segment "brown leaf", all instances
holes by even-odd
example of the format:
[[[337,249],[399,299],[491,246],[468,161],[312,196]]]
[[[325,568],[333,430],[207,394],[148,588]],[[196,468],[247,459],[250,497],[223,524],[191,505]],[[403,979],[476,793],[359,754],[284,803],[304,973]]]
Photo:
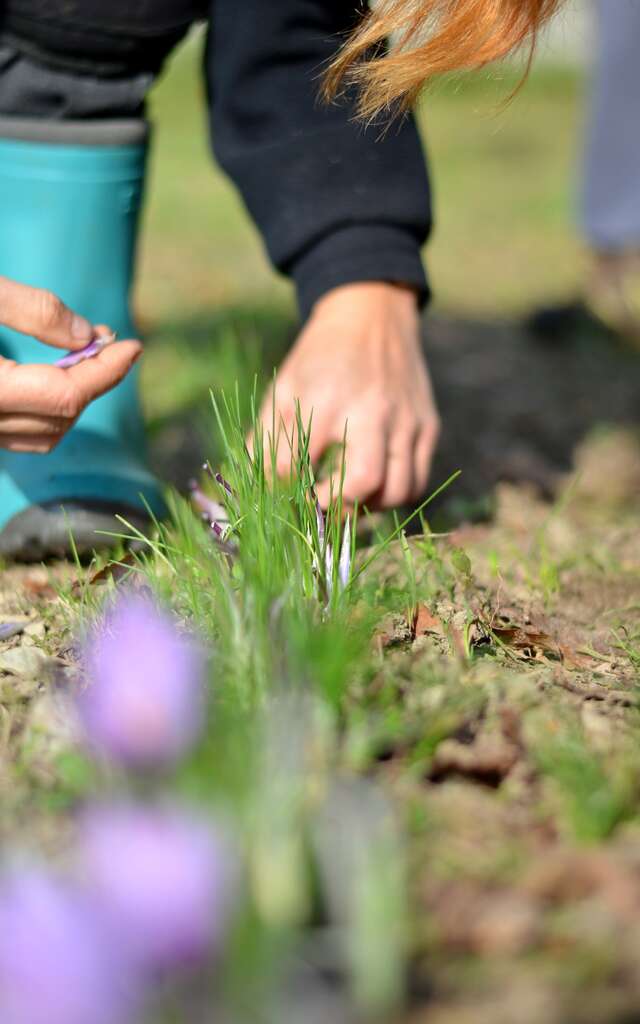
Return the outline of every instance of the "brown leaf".
[[[419,603],[416,607],[413,614],[411,624],[411,630],[413,638],[419,637],[429,633],[437,633],[442,635],[446,635],[446,631],[440,618],[434,615],[424,603]]]
[[[544,632],[512,625],[503,627],[491,627],[491,632],[498,641],[516,652],[525,659],[540,659],[544,657],[561,658],[561,651],[558,644],[549,635]]]
[[[566,645],[561,644],[558,648],[565,668],[572,670],[579,670],[585,668],[593,668],[594,659],[591,656],[579,653]]]
[[[134,551],[128,551],[120,560],[108,563],[100,570],[95,573],[89,578],[88,583],[91,586],[97,586],[105,584],[111,581],[118,583],[127,577],[136,563]],[[82,580],[76,580],[72,587],[72,593],[77,594],[81,593],[86,583]]]
[[[515,656],[523,660],[541,660],[546,657],[555,660],[563,660],[563,649],[548,633],[528,627],[522,627],[515,624],[495,625],[492,619],[477,618],[472,624],[469,634],[469,644],[474,649],[491,646],[505,647]]]
[[[549,659],[561,662],[567,670],[577,670],[592,667],[594,659],[583,653],[579,653],[569,646],[558,642],[545,632],[528,626],[524,627],[513,623],[502,625],[494,625],[492,620],[486,621],[478,619],[475,624],[479,639],[471,640],[472,646],[486,644],[496,641],[510,650],[512,654],[523,660],[538,660]]]
[[[33,570],[26,575],[22,580],[22,586],[24,590],[34,598],[52,598],[56,596],[56,592],[47,573],[41,570]]]
[[[96,585],[108,582],[110,579],[114,582],[119,582],[128,575],[132,567],[136,565],[135,553],[130,551],[123,556],[119,561],[108,563],[105,567],[93,575],[90,580],[90,585]]]

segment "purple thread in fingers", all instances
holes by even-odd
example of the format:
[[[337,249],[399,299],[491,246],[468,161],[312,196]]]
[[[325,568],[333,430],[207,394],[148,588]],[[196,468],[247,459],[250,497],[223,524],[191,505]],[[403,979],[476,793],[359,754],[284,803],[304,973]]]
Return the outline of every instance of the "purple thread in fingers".
[[[115,342],[116,338],[115,334],[101,336],[97,336],[83,348],[69,353],[54,362],[54,366],[65,369],[74,366],[87,359],[95,357],[108,345]]]

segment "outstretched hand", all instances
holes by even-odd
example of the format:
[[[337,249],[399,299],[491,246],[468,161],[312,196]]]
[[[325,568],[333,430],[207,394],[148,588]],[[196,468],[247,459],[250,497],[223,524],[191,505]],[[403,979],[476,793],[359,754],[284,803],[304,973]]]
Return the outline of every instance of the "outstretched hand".
[[[328,293],[317,303],[308,322],[279,371],[275,381],[275,396],[270,390],[261,412],[265,441],[272,430],[274,402],[276,424],[279,428],[277,468],[281,475],[289,474],[292,438],[295,445],[296,405],[299,401],[303,424],[312,421],[309,455],[315,466],[331,445],[343,443],[346,425],[345,477],[343,495],[346,506],[357,501],[379,508],[393,507],[422,497],[427,487],[430,466],[439,433],[439,421],[430,380],[420,344],[419,319],[415,295],[410,289],[383,283],[361,283],[342,286]],[[318,497],[324,508],[328,504],[332,482],[328,478],[319,484]],[[332,485],[337,494],[337,480]]]
[[[126,375],[143,350],[139,341],[129,340],[107,346],[96,356],[67,369],[43,364],[20,365],[13,360],[0,358],[0,447],[16,452],[45,453],[51,451],[73,425],[86,406],[119,383]],[[32,336],[49,345],[69,350],[82,349],[96,334],[109,334],[109,328],[102,326],[94,327],[85,319],[74,313],[50,292],[34,288],[0,277],[0,324]]]

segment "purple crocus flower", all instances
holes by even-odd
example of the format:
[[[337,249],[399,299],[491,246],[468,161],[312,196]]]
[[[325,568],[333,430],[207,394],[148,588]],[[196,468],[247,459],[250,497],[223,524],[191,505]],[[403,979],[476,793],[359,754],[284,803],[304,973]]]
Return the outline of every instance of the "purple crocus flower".
[[[228,526],[229,520],[228,514],[223,505],[206,495],[198,485],[197,481],[191,479],[189,486],[192,500],[194,504],[201,513],[203,518],[207,520],[213,529],[215,525],[219,525],[223,529]]]
[[[228,850],[208,820],[182,808],[168,808],[123,803],[95,807],[86,813],[80,833],[81,862],[88,892],[99,909],[121,936],[135,962],[153,972],[195,966],[204,963],[217,946],[225,923],[230,879]]]
[[[229,496],[233,496],[233,491],[230,484],[226,480],[218,471],[214,475],[216,482],[226,491]]]
[[[229,497],[234,497],[234,493],[232,487],[219,471],[214,472],[208,461],[202,464],[203,469],[218,485],[224,489]]]
[[[60,368],[69,368],[89,358],[96,356],[108,345],[116,341],[116,334],[109,334],[107,335],[97,335],[85,346],[81,349],[70,352],[64,356],[55,361],[53,365]]]
[[[112,936],[102,928],[81,895],[43,871],[34,869],[4,879],[0,887],[0,1020],[5,1024],[127,1024],[138,1016],[140,988]]]
[[[81,723],[89,746],[110,759],[133,768],[153,768],[172,764],[187,752],[196,740],[203,724],[203,697],[204,659],[196,641],[179,632],[175,619],[148,598],[125,593],[107,613],[88,638],[83,653],[86,688],[79,694],[77,702]]]

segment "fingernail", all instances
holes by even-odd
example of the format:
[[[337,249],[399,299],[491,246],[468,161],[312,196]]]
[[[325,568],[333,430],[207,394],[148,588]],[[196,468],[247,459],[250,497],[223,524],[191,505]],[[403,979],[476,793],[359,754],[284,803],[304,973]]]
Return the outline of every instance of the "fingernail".
[[[93,328],[89,321],[83,317],[76,314],[74,314],[71,324],[71,336],[75,339],[81,341],[87,341],[91,339],[93,335]]]

